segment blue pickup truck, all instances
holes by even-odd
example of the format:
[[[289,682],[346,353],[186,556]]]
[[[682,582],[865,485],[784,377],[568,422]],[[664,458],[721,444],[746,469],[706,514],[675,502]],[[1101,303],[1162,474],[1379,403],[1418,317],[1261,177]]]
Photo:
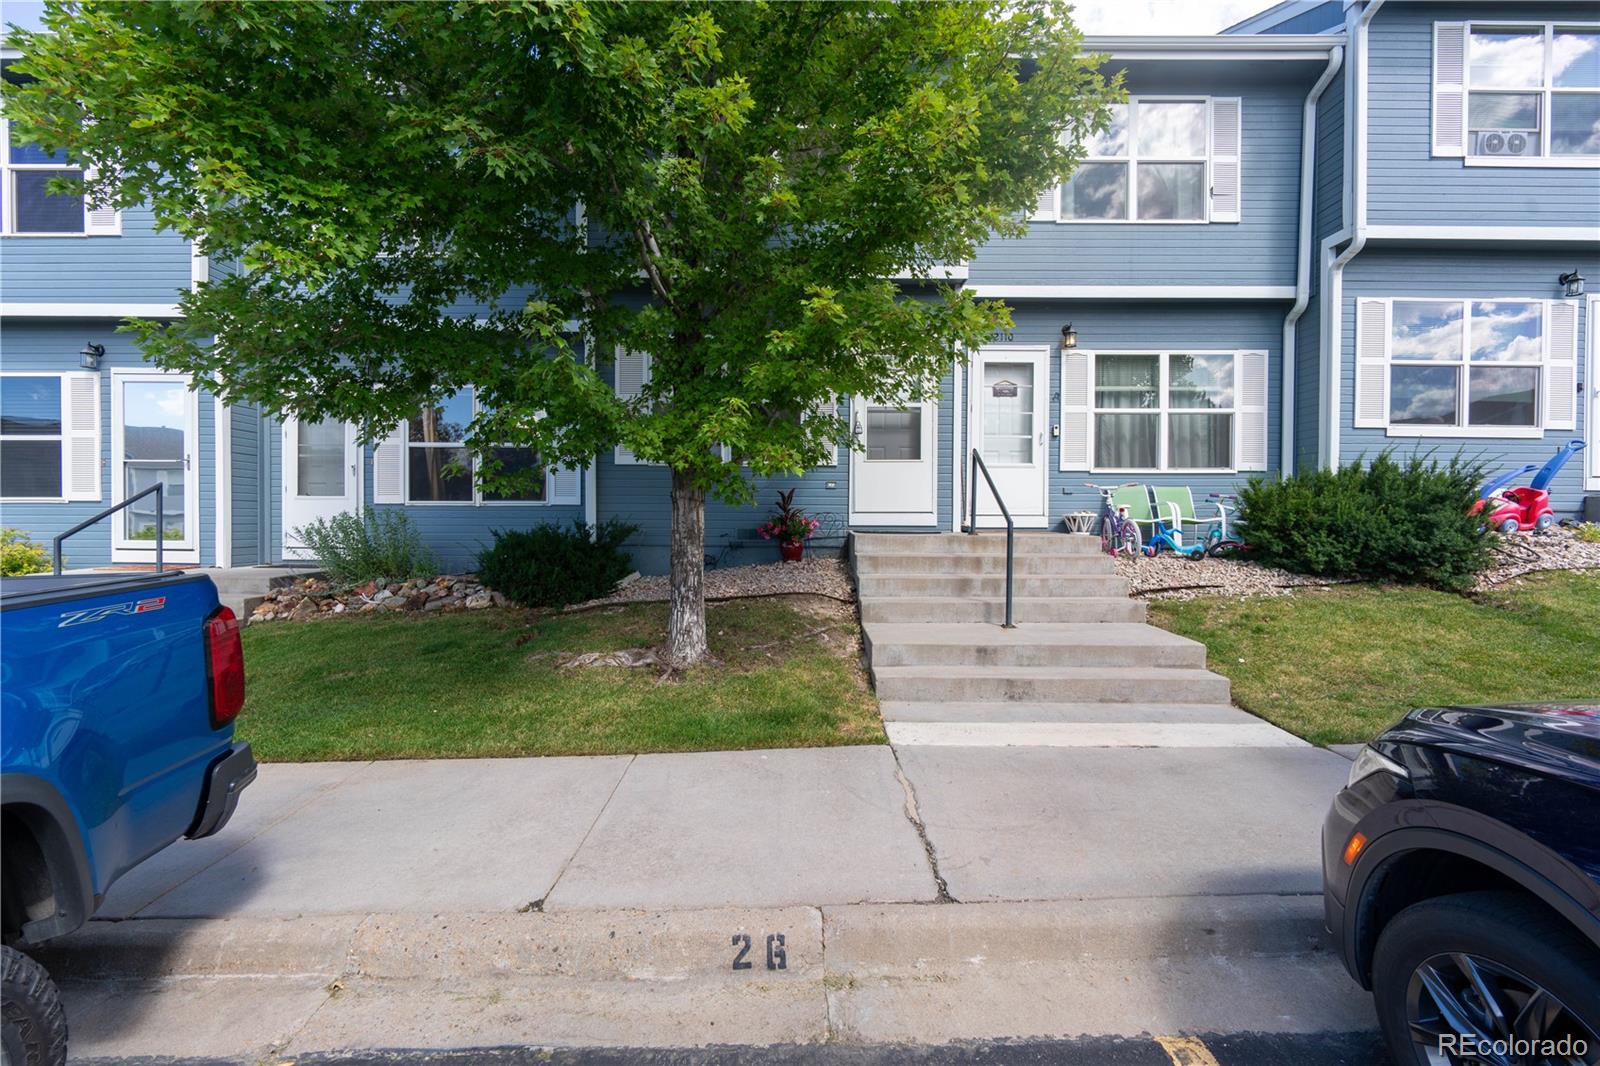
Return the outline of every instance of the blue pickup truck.
[[[244,669],[238,621],[204,574],[172,572],[73,574],[0,579],[0,906],[4,962],[3,1030],[5,1059],[12,1064],[64,1062],[67,1035],[58,994],[41,967],[20,951],[71,932],[90,919],[117,878],[181,837],[202,838],[222,829],[257,770],[249,745],[233,740],[233,723],[244,701]]]

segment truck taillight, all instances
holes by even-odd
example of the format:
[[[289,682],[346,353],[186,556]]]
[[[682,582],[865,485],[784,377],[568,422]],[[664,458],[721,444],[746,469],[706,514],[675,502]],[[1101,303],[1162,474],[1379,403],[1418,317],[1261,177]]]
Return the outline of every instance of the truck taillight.
[[[211,722],[215,730],[229,723],[237,716],[244,703],[244,670],[239,621],[230,608],[222,605],[204,623]]]

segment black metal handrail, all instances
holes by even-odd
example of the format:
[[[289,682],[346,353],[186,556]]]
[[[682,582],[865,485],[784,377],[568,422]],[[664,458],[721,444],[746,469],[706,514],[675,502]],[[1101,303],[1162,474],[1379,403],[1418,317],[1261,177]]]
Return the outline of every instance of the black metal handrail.
[[[112,515],[145,497],[154,494],[156,498],[156,526],[155,549],[156,573],[164,572],[163,547],[165,530],[164,526],[163,485],[159,482],[81,522],[53,538],[53,574],[59,576],[62,572],[62,544],[67,538]]]
[[[1007,532],[1005,594],[1005,613],[1004,628],[1015,628],[1013,606],[1015,527],[1014,521],[999,492],[978,450],[974,448],[971,453],[972,464],[970,521],[968,535],[977,535],[977,505],[978,499],[977,474],[981,472],[1005,519]]]

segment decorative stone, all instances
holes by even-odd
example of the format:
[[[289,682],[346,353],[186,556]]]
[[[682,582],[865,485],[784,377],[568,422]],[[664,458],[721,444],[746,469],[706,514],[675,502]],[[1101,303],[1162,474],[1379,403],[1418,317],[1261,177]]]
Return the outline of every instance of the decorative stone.
[[[480,590],[467,597],[465,601],[465,606],[469,609],[479,609],[486,608],[492,605],[493,601],[489,593]]]

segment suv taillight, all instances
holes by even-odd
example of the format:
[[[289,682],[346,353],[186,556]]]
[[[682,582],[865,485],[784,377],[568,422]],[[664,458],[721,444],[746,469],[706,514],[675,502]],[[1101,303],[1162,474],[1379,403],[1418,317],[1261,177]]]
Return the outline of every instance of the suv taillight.
[[[237,716],[244,703],[244,670],[239,621],[229,607],[221,606],[204,623],[211,722],[214,730],[225,726]]]

